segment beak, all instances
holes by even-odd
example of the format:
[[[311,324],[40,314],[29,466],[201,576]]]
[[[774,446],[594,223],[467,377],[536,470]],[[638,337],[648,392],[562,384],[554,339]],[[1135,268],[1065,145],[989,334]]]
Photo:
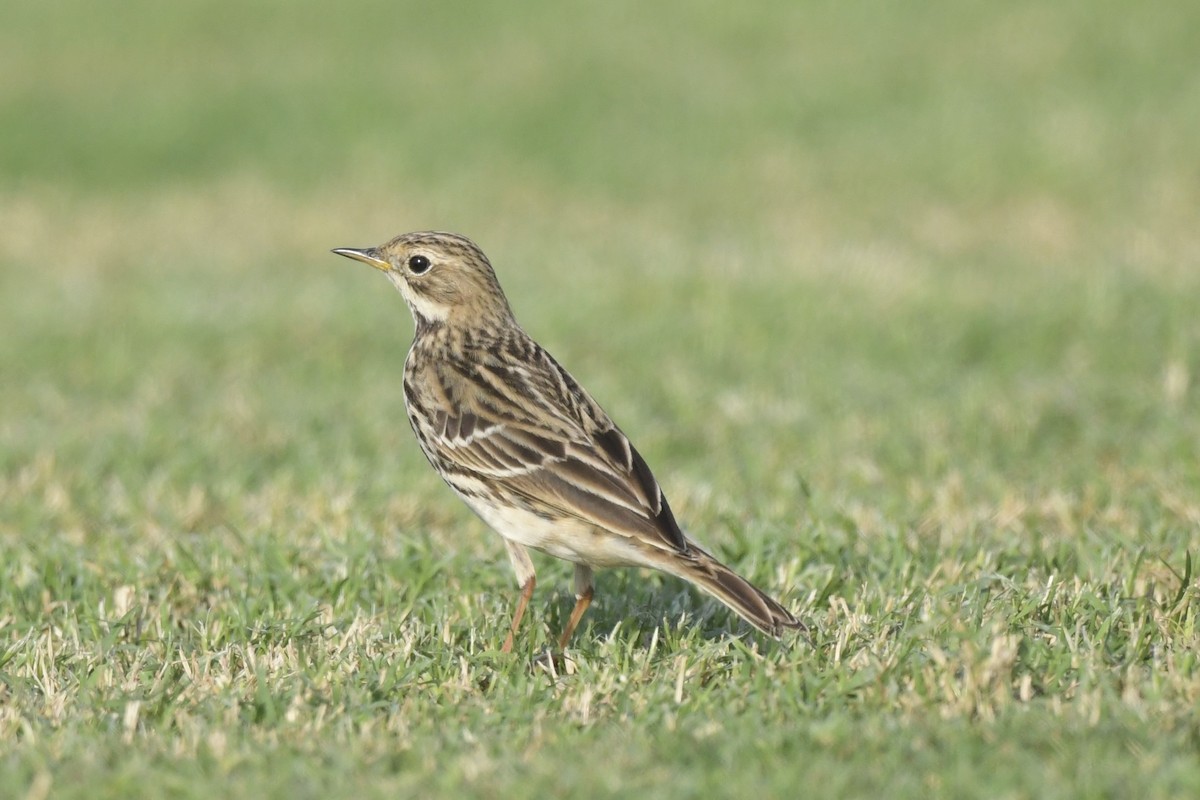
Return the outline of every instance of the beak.
[[[370,247],[372,248],[337,248],[332,250],[333,253],[353,259],[367,264],[377,269],[385,272],[391,270],[391,265],[381,257],[378,248]]]

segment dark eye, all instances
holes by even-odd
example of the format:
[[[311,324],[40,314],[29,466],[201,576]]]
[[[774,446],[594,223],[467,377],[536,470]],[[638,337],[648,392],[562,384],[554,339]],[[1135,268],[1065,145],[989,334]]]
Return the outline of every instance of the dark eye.
[[[413,255],[407,260],[408,267],[413,274],[421,274],[429,270],[431,263],[429,259],[423,255]]]

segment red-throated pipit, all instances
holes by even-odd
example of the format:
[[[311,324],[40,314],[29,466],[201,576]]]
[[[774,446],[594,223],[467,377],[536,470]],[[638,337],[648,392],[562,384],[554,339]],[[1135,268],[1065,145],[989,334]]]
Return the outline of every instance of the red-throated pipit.
[[[647,566],[695,583],[761,630],[775,637],[802,624],[786,609],[684,536],[655,477],[629,440],[574,378],[518,326],[488,259],[472,241],[453,233],[414,231],[375,248],[340,248],[332,251],[380,269],[402,294],[415,320],[415,336],[405,363],[403,386],[409,420],[426,458],[451,488],[504,540],[522,593],[502,650],[508,652],[536,583],[528,547],[574,563],[576,603],[559,643],[563,649],[593,597],[593,567]]]

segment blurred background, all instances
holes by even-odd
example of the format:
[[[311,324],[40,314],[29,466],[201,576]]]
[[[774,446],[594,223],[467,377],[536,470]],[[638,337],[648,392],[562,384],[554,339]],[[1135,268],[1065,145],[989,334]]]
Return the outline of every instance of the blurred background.
[[[0,455],[7,505],[30,523],[77,529],[113,510],[99,487],[131,496],[130,520],[143,519],[149,485],[169,494],[236,497],[261,484],[389,489],[399,479],[433,490],[400,412],[399,371],[409,339],[408,312],[381,279],[327,253],[331,246],[375,244],[413,228],[451,229],[474,237],[491,256],[522,322],[586,383],[680,491],[748,512],[795,518],[798,491],[822,490],[886,512],[905,512],[946,485],[993,503],[1006,493],[1100,490],[1145,478],[1195,487],[1200,237],[1200,84],[1191,39],[1200,11],[1182,2],[1131,11],[1121,3],[937,3],[902,9],[890,3],[689,3],[492,7],[463,3],[125,3],[121,7],[68,2],[11,7],[0,35],[0,373]],[[68,502],[20,504],[33,486],[60,485]]]

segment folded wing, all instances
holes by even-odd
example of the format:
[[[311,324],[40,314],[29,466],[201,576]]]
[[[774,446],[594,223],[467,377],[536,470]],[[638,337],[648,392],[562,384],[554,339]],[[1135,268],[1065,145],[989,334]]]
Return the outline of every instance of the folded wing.
[[[470,387],[462,396],[452,397],[429,415],[437,455],[446,465],[530,502],[533,507],[545,506],[560,514],[664,549],[687,551],[689,547],[652,472],[625,436],[586,392],[540,347],[529,359],[477,359],[470,364],[447,362],[429,366],[434,370],[453,370],[466,380],[440,381],[443,386]]]

